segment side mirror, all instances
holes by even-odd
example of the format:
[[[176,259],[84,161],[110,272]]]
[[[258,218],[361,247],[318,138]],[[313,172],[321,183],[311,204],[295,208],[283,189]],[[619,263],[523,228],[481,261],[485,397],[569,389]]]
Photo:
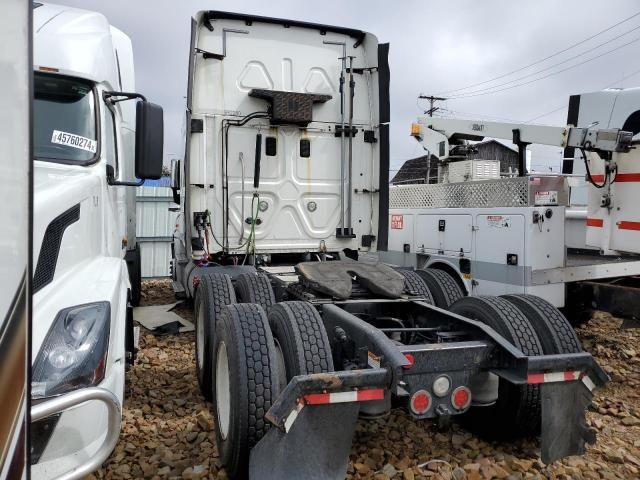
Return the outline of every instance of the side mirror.
[[[162,177],[163,154],[163,111],[161,106],[145,101],[139,101],[136,105],[136,133],[135,156],[135,174],[138,179],[158,179]]]
[[[170,175],[171,187],[173,194],[173,200],[175,204],[180,204],[180,192],[181,184],[180,173],[181,161],[177,159],[171,159],[171,168]]]

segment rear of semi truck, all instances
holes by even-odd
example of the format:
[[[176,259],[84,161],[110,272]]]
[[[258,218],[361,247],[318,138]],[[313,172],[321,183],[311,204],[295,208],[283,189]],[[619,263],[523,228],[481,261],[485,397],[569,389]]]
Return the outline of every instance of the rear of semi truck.
[[[177,290],[193,298],[193,279],[198,268],[214,262],[226,265],[264,265],[288,263],[343,252],[373,251],[386,245],[386,223],[378,228],[381,209],[386,212],[388,157],[388,45],[379,43],[374,36],[359,30],[209,11],[199,13],[193,21],[188,88],[186,158],[174,180],[174,189],[180,189],[183,213],[174,236],[173,272]]]
[[[29,460],[34,478],[81,478],[99,467],[112,451],[119,438],[126,366],[133,362],[135,352],[132,309],[139,291],[139,265],[136,260],[134,185],[140,185],[144,179],[161,177],[163,132],[162,109],[135,92],[132,42],[101,14],[63,6],[36,3],[33,11],[33,181],[33,317],[31,339],[31,378],[32,418]]]
[[[546,462],[582,452],[595,437],[584,421],[594,388],[607,382],[607,376],[581,345],[566,319],[550,304],[533,296],[467,297],[459,284],[449,276],[392,268],[376,261],[375,252],[387,249],[388,181],[388,46],[359,30],[207,10],[193,18],[187,103],[186,159],[172,169],[174,196],[182,208],[174,233],[172,266],[175,293],[193,299],[196,330],[196,371],[203,397],[212,400],[218,455],[230,478],[274,479],[344,479],[357,418],[382,416],[394,405],[404,406],[413,418],[443,421],[462,415],[472,428],[490,438],[541,435],[541,457]]]

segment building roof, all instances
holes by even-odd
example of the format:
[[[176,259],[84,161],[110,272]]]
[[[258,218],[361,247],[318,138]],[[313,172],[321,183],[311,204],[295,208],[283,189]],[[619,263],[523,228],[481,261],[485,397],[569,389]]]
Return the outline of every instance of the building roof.
[[[517,149],[513,147],[504,144],[494,139],[490,139],[474,144],[474,146],[478,147],[482,145],[492,144],[493,143],[512,151],[516,153],[518,153]]]
[[[394,185],[403,184],[413,184],[426,183],[427,169],[427,155],[407,160],[402,166],[393,178],[390,183]],[[495,144],[499,147],[517,154],[517,150],[506,145],[494,139],[490,139],[485,141],[474,144],[475,148]],[[437,179],[438,173],[438,158],[432,155],[430,176],[432,180]],[[479,158],[477,153],[469,158],[474,159]]]
[[[391,181],[391,184],[426,183],[426,179],[428,167],[427,162],[427,155],[426,155],[405,161],[402,166]],[[437,170],[438,160],[436,156],[432,156],[431,167],[431,177],[437,178]]]

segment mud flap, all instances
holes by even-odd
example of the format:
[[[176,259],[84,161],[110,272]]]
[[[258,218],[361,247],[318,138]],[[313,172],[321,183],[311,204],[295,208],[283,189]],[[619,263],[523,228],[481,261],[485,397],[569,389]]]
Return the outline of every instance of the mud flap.
[[[287,433],[283,429],[272,427],[251,451],[250,457],[249,476],[250,480],[319,480],[344,479],[346,475],[348,460],[359,409],[359,403],[339,403],[334,404],[307,406],[301,410]]]
[[[582,381],[547,383],[539,385],[542,399],[541,452],[541,459],[546,465],[564,457],[574,455],[582,455],[585,451],[585,443],[593,444],[596,439],[595,431],[587,427],[585,417],[586,409],[591,405],[592,393]]]

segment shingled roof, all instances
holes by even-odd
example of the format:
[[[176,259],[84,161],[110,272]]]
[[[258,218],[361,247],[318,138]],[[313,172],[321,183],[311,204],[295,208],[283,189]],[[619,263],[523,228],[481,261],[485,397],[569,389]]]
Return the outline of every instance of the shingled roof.
[[[391,181],[391,184],[395,185],[402,184],[415,184],[426,183],[427,170],[428,168],[427,161],[428,155],[423,156],[405,161],[401,168],[396,174]],[[437,182],[438,164],[438,159],[436,156],[432,156],[430,178],[431,176],[431,183]]]
[[[492,139],[472,145],[479,151],[474,154],[469,155],[468,159],[481,159],[500,160],[501,166],[501,171],[509,171],[509,167],[516,171],[518,163],[518,157],[517,150],[495,140]],[[390,183],[393,185],[410,184],[421,184],[426,183],[427,169],[427,155],[407,160],[393,178]],[[432,156],[431,162],[430,183],[437,183],[438,173],[438,157]]]

